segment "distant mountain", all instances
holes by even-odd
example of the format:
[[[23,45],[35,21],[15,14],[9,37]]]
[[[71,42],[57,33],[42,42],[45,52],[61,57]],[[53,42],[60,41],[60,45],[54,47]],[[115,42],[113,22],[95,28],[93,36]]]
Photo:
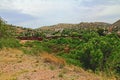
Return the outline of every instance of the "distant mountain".
[[[85,22],[83,22],[77,25],[80,27],[81,27],[85,28],[83,27],[88,28],[106,28],[110,26],[111,24],[103,22],[89,22],[91,23]]]
[[[103,22],[89,22],[91,23],[86,22],[82,22],[78,24],[67,24],[63,23],[55,25],[50,26],[46,26],[38,28],[38,29],[43,30],[52,30],[53,31],[57,29],[78,29],[91,28],[89,29],[96,28],[106,28],[110,26],[111,24]]]
[[[44,26],[37,29],[48,30],[53,30],[59,28],[71,28],[77,25],[75,24],[70,24],[60,23],[60,24],[48,26]]]
[[[25,28],[18,26],[11,25],[6,23],[2,18],[0,18],[0,22],[2,22],[5,24],[2,26],[9,28],[8,30],[13,29],[16,34],[17,35],[21,35],[19,36],[24,35],[34,35],[32,34],[38,35],[36,36],[43,34],[44,32],[44,35],[52,35],[57,34],[58,36],[60,32],[61,33],[64,31],[74,31],[85,30],[85,29],[94,30],[92,29],[97,30],[99,28],[101,28],[109,31],[110,32],[115,31],[113,32],[117,32],[120,31],[120,20],[119,20],[112,24],[107,23],[103,22],[83,22],[76,24],[72,24],[62,23],[54,25],[49,26],[45,26],[35,29]]]

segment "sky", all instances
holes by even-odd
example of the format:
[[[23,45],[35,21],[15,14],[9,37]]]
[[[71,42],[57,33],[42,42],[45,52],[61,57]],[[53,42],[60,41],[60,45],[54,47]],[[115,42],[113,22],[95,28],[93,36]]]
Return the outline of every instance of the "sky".
[[[52,25],[60,23],[74,23],[72,24],[83,22],[104,22],[113,23],[118,20],[120,19],[120,0],[0,0],[0,16],[10,24],[18,25],[23,27],[32,28],[39,28],[37,27]]]

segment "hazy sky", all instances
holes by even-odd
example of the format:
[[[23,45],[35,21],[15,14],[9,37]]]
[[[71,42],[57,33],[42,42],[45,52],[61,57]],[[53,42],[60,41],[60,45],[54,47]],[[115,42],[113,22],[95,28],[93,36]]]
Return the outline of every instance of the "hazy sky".
[[[120,0],[0,0],[0,16],[3,18],[9,22],[7,23],[9,23],[22,26],[25,27],[36,28],[41,26],[57,24],[58,23],[75,23],[86,22],[90,22],[99,21],[112,23],[119,19],[120,19]]]

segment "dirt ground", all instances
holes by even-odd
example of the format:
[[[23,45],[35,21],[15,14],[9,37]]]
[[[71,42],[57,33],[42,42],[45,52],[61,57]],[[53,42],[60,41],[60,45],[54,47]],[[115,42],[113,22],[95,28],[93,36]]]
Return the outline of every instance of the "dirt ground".
[[[23,54],[23,52],[19,50],[15,49],[4,49],[0,50],[0,80],[101,80],[101,78],[94,74],[90,73],[87,72],[81,69],[75,68],[77,67],[71,66],[72,67],[65,65],[67,66],[62,67],[62,68],[57,65],[52,64],[48,62],[45,62],[43,58],[40,56],[35,56]]]

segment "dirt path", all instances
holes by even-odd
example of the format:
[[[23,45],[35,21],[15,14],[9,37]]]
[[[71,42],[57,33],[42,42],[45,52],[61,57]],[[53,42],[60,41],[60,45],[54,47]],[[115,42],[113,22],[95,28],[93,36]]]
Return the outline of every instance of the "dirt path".
[[[101,79],[97,76],[93,74],[88,73],[81,69],[82,70],[78,70],[78,69],[74,67],[70,67],[66,66],[62,68],[59,67],[50,63],[45,63],[43,59],[40,57],[32,56],[23,54],[20,50],[14,49],[5,49],[0,51],[0,80],[99,80]]]

